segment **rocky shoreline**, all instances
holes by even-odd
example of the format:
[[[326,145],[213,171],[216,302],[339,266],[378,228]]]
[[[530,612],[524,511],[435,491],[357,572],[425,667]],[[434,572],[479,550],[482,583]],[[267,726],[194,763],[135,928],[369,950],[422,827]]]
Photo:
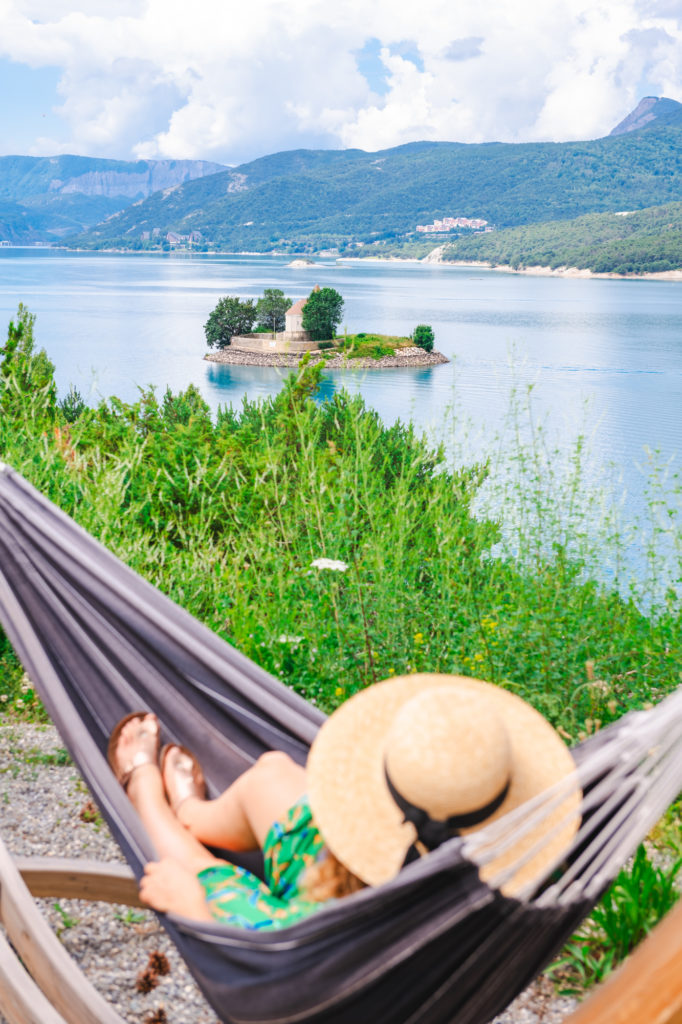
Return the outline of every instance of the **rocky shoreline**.
[[[449,359],[440,352],[427,352],[417,347],[397,349],[395,354],[378,359],[368,358],[349,359],[340,353],[330,357],[324,353],[310,352],[310,363],[324,362],[325,368],[330,370],[345,369],[423,368],[448,363]],[[302,355],[296,354],[240,351],[229,347],[215,352],[208,353],[203,357],[207,361],[224,364],[294,368],[299,365]]]
[[[191,977],[184,963],[152,912],[86,901],[43,899],[36,901],[50,926],[91,983],[129,1024],[149,1019],[163,1007],[168,1024],[220,1024]],[[9,717],[0,720],[0,800],[3,804],[1,836],[13,855],[75,857],[122,862],[122,855],[92,803],[90,795],[63,747],[60,737],[52,726],[35,724]],[[560,1024],[576,1005],[573,1000],[557,997],[548,981],[539,978],[492,1024]],[[160,951],[167,957],[171,972],[158,979],[159,985],[147,994],[138,990],[138,977],[147,966],[151,952]],[[0,1024],[7,1023],[0,1013]]]

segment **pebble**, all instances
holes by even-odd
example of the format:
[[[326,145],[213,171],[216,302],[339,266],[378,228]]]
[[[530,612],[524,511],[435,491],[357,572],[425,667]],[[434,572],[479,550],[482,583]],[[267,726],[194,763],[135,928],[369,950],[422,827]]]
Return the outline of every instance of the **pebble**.
[[[196,986],[183,961],[152,912],[80,900],[41,899],[36,901],[47,921],[91,983],[127,1023],[138,1024],[163,1005],[169,1024],[218,1024],[218,1020]],[[123,862],[123,858],[104,823],[80,821],[79,813],[91,797],[73,764],[50,764],[48,759],[64,752],[62,741],[53,726],[23,722],[8,718],[0,720],[0,805],[2,809],[2,840],[13,854],[72,857]],[[528,988],[493,1024],[560,1024],[576,1005],[572,1000],[557,998],[548,980],[541,979]],[[136,992],[137,975],[146,969],[150,953],[159,950],[167,956],[171,969],[150,994]],[[8,1023],[0,1014],[0,1024]]]

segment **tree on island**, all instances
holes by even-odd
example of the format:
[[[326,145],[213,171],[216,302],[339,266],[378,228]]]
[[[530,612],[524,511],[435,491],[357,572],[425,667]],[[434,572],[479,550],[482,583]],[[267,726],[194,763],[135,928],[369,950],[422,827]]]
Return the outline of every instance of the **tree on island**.
[[[232,336],[251,333],[257,314],[253,300],[241,300],[237,297],[227,296],[219,300],[204,327],[207,342],[209,347],[215,347],[222,349],[229,346]]]
[[[312,292],[303,307],[302,320],[303,329],[310,332],[312,340],[316,341],[333,339],[343,314],[344,301],[341,295],[334,289],[327,287]]]
[[[433,351],[435,337],[431,325],[421,324],[415,327],[412,334],[412,340],[415,346],[421,347],[424,351],[429,352]]]
[[[285,330],[285,316],[286,312],[292,304],[292,300],[286,297],[281,289],[270,288],[264,290],[263,296],[258,301],[256,307],[258,326],[266,328],[275,333]]]

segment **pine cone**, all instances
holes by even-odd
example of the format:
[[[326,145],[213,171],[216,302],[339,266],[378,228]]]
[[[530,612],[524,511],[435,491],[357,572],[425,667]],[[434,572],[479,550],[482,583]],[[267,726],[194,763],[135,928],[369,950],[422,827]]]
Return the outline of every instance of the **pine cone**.
[[[158,950],[153,950],[149,957],[148,970],[154,972],[160,976],[165,976],[169,974],[171,969],[167,956],[162,952]]]
[[[152,991],[159,983],[158,977],[156,972],[155,972],[148,969],[139,973],[135,985],[137,991],[142,994],[146,994]]]
[[[163,1007],[160,1007],[156,1010],[151,1012],[144,1020],[143,1024],[168,1024],[168,1017]]]

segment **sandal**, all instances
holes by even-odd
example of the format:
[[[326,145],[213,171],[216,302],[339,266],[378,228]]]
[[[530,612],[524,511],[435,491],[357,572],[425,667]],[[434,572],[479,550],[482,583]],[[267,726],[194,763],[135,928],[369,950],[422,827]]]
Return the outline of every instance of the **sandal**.
[[[177,743],[166,744],[160,753],[160,768],[168,800],[172,810],[176,814],[181,804],[190,797],[195,797],[199,799],[206,799],[207,791],[204,775],[196,756],[187,748]],[[166,783],[166,761],[171,751],[178,751],[179,755],[169,767],[173,773],[172,796]]]
[[[138,738],[141,743],[140,748],[124,765],[120,764],[117,754],[122,731],[128,722],[136,719],[141,721],[150,713],[146,711],[136,711],[127,715],[118,722],[110,736],[107,753],[108,762],[120,784],[126,789],[135,769],[146,764],[158,764],[160,733],[158,722],[150,723],[139,729]]]

